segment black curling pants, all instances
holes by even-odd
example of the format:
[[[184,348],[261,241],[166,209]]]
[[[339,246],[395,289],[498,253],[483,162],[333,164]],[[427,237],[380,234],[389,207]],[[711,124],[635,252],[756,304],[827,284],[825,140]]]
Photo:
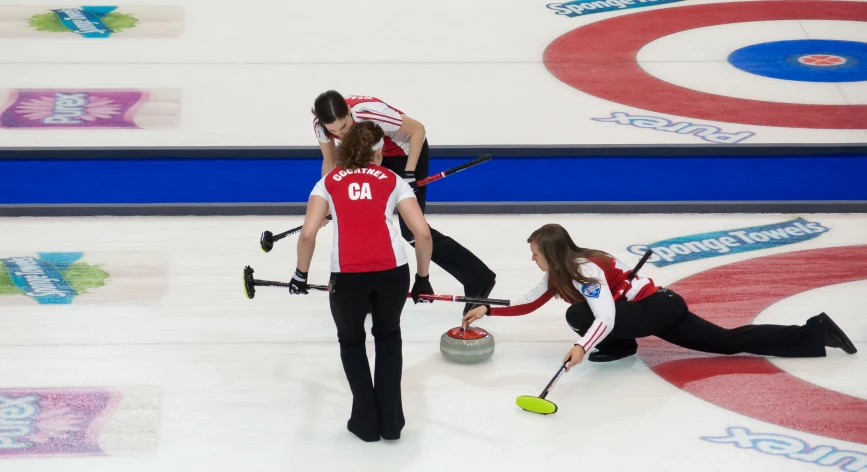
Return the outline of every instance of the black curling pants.
[[[463,285],[465,296],[488,296],[495,282],[495,273],[474,254],[450,237],[441,233],[434,228],[430,228],[433,242],[433,248],[431,260],[455,278]],[[416,180],[422,180],[428,176],[429,168],[429,149],[427,140],[425,140],[415,170]],[[404,176],[408,156],[399,157],[384,157],[382,165],[400,175]],[[414,237],[402,217],[398,216],[402,237],[414,247]],[[427,186],[422,186],[416,190],[416,197],[423,213],[425,211]]]
[[[624,300],[616,302],[616,316],[613,330],[597,347],[600,352],[634,352],[637,347],[636,338],[655,336],[673,344],[692,350],[727,355],[743,353],[781,357],[825,357],[824,328],[813,316],[803,325],[747,325],[730,329],[720,327],[690,312],[684,299],[678,294],[668,289],[664,289],[638,302],[628,302]],[[582,337],[594,320],[594,316],[586,303],[578,303],[569,308],[566,315],[568,324]]]
[[[400,324],[401,313],[406,302],[410,281],[408,264],[393,269],[377,272],[351,273],[333,273],[330,282],[332,289],[329,296],[331,311],[336,326],[342,364],[353,396],[352,408],[348,428],[362,439],[370,441],[378,440],[381,434],[385,439],[397,439],[405,423],[402,406],[401,389],[402,363],[402,342]],[[372,332],[375,342],[375,371],[372,379],[365,347],[366,334],[364,325],[369,307],[372,311]]]

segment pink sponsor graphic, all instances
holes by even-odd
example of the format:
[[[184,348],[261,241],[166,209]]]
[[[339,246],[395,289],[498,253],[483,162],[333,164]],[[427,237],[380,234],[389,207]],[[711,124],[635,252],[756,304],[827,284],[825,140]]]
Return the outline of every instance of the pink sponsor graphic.
[[[120,451],[128,453],[116,438],[123,437],[123,441],[139,440],[134,447],[139,453],[155,444],[155,433],[158,416],[158,397],[151,393],[143,397],[141,393],[129,395],[112,389],[84,388],[52,389],[0,389],[0,458],[17,457],[96,456],[113,455]]]
[[[56,128],[60,129],[81,128],[110,128],[133,129],[174,128],[179,125],[180,91],[175,89],[134,90],[123,89],[0,89],[0,128]]]

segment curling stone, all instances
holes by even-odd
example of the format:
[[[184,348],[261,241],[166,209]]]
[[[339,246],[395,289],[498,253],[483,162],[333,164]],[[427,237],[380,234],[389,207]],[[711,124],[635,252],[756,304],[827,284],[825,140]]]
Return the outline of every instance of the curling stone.
[[[441,336],[440,345],[440,349],[442,353],[448,360],[459,363],[466,364],[478,363],[486,360],[492,356],[495,348],[495,344],[493,336],[485,330],[477,327],[472,327],[464,331],[459,326],[448,331]]]

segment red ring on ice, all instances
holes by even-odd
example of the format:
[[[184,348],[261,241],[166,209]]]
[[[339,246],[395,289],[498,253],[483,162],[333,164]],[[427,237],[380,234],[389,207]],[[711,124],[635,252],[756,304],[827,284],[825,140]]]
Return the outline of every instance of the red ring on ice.
[[[543,56],[546,67],[557,78],[576,89],[609,101],[654,112],[714,121],[778,127],[827,129],[867,129],[867,105],[825,105],[795,104],[743,99],[712,94],[682,87],[659,79],[645,72],[636,61],[638,51],[647,44],[659,38],[686,30],[732,23],[783,20],[842,20],[867,22],[867,3],[846,1],[761,1],[708,4],[668,8],[623,15],[582,26],[559,37],[546,48]]]
[[[653,371],[672,384],[693,395],[728,410],[766,422],[816,435],[867,445],[867,400],[817,386],[787,373],[763,357],[745,356],[722,356],[687,350],[653,337],[639,339],[639,356]],[[729,328],[752,323],[756,316],[772,304],[802,292],[831,285],[867,279],[867,245],[799,251],[750,259],[714,268],[683,279],[669,287],[684,297],[692,312],[718,325]],[[833,303],[825,311],[833,318]],[[819,313],[802,313],[804,320]]]

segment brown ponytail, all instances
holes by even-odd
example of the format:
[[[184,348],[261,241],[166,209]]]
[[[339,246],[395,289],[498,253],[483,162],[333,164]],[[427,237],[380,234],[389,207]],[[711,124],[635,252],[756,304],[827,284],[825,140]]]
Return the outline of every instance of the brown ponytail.
[[[527,241],[536,243],[548,263],[548,288],[555,296],[573,304],[585,299],[574,286],[573,281],[581,285],[598,284],[602,281],[584,275],[580,270],[579,262],[575,260],[580,258],[587,259],[594,258],[594,263],[601,264],[603,270],[609,268],[613,258],[606,252],[592,249],[582,248],[575,244],[566,230],[558,224],[547,224],[538,229],[531,234]],[[602,287],[604,291],[608,287]]]
[[[380,126],[371,121],[361,121],[352,126],[343,138],[341,143],[337,150],[339,163],[345,170],[354,170],[368,166],[374,160],[375,152],[370,148],[384,137],[384,132]]]

